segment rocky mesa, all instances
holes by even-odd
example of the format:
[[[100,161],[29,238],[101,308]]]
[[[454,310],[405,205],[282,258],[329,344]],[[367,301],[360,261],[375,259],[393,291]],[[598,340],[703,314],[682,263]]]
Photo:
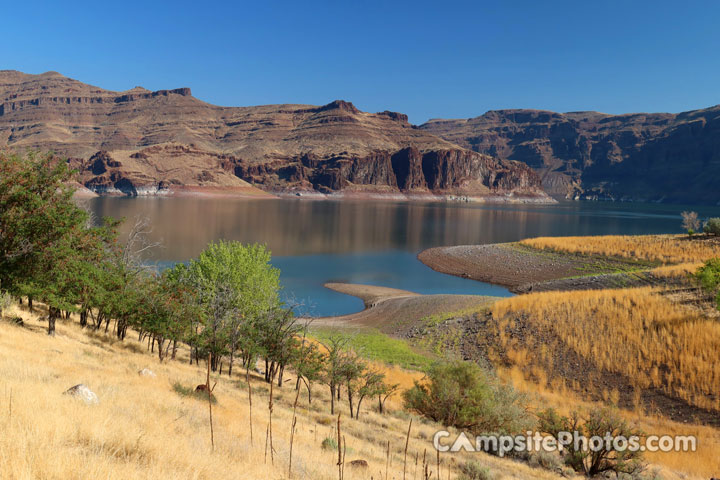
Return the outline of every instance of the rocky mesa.
[[[93,192],[136,195],[195,191],[261,194],[265,192],[345,194],[383,194],[463,196],[502,200],[551,201],[542,189],[540,176],[521,162],[499,160],[453,143],[409,123],[406,115],[393,112],[366,113],[359,110],[352,103],[338,100],[323,106],[285,104],[249,107],[218,107],[194,98],[188,88],[152,91],[137,87],[124,92],[104,90],[52,72],[36,75],[0,70],[0,144],[17,149],[52,150],[78,170],[78,181]]]
[[[538,110],[508,110],[490,111],[476,118],[453,120],[431,120],[419,128],[472,150],[504,160],[515,160],[530,166],[541,175],[544,188],[554,196],[568,198],[717,204],[720,200],[720,192],[717,188],[720,178],[720,105],[715,107],[676,114],[667,113],[611,115],[595,112],[558,113]]]

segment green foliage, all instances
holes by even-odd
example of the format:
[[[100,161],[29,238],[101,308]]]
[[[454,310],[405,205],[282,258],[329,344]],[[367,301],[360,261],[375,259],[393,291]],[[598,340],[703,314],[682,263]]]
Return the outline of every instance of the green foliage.
[[[86,311],[94,301],[104,255],[111,237],[112,225],[88,227],[89,215],[72,201],[73,190],[68,184],[72,173],[65,163],[49,155],[28,154],[23,156],[3,151],[0,155],[0,285],[15,296],[30,296],[44,301],[50,307],[48,333],[54,333],[54,323],[61,311]]]
[[[403,393],[406,408],[445,425],[465,429],[477,434],[491,432],[506,434],[515,434],[526,430],[532,426],[532,421],[525,408],[525,398],[510,387],[501,384],[487,372],[474,363],[459,361],[435,364],[431,367],[424,382],[415,382],[414,387]]]
[[[694,275],[695,279],[699,282],[703,289],[715,295],[718,308],[720,308],[720,258],[715,258],[707,261]]]
[[[644,433],[626,422],[616,410],[608,408],[597,408],[590,410],[584,417],[575,412],[568,417],[559,415],[553,408],[538,413],[540,431],[557,438],[560,432],[575,432],[586,438],[611,436],[628,438],[635,437],[642,438]],[[642,452],[628,449],[620,451],[614,449],[612,442],[605,443],[601,449],[594,451],[572,443],[563,449],[562,454],[565,463],[576,471],[589,477],[609,473],[632,475],[642,472],[644,468],[642,461]]]
[[[709,234],[716,235],[720,235],[720,218],[714,217],[716,218],[711,218],[706,221],[703,227],[703,232]]]
[[[370,360],[377,361],[392,365],[397,365],[404,368],[414,370],[423,370],[429,367],[432,362],[429,358],[414,351],[405,341],[392,338],[375,329],[364,329],[347,336],[347,344],[361,356]],[[338,329],[320,328],[312,330],[312,336],[323,342],[327,342],[331,337],[340,334]]]
[[[324,450],[337,450],[338,448],[337,440],[331,437],[326,437],[322,442],[320,447]]]
[[[180,267],[176,275],[194,292],[198,308],[198,324],[194,328],[194,338],[190,342],[212,354],[214,369],[221,356],[230,353],[241,347],[240,340],[258,340],[261,331],[271,336],[270,330],[287,318],[280,308],[279,295],[279,271],[270,264],[270,252],[262,245],[243,245],[237,242],[220,242],[209,244],[197,259],[191,260],[187,267]],[[256,355],[261,347],[254,341],[241,346],[247,351]]]

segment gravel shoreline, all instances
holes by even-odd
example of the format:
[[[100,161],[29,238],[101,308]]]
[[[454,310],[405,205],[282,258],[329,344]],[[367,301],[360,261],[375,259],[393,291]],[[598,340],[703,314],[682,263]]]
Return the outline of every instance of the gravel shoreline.
[[[524,293],[535,291],[610,288],[635,284],[645,284],[652,280],[640,275],[634,275],[630,272],[639,270],[638,266],[623,260],[539,250],[515,243],[506,244],[470,245],[431,248],[420,253],[418,259],[433,270],[443,273],[508,287],[513,293]]]

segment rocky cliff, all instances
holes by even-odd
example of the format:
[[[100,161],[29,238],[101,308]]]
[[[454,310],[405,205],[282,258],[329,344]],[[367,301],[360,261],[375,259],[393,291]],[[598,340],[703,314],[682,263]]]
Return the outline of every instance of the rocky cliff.
[[[251,107],[218,107],[195,99],[188,88],[152,92],[140,87],[124,92],[115,92],[88,85],[53,72],[33,76],[13,71],[0,71],[0,145],[53,151],[66,158],[79,171],[78,180],[89,189],[101,193],[149,194],[208,189],[251,191],[388,193],[457,195],[548,200],[540,186],[540,177],[524,164],[506,160],[500,161],[443,139],[408,123],[407,116],[393,112],[365,113],[342,99],[323,106],[285,104]]]
[[[533,110],[511,110],[491,111],[479,117],[459,120],[432,120],[419,128],[469,149],[501,159],[518,161],[530,166],[541,175],[544,188],[553,195],[569,198],[577,198],[717,204],[720,199],[720,105],[708,109],[679,113],[610,115],[594,112],[559,113]]]

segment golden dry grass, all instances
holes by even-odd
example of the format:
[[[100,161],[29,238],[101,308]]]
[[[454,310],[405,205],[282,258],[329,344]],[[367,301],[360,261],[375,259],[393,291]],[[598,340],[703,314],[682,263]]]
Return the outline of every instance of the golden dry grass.
[[[656,478],[668,479],[673,478],[684,478],[688,475],[704,479],[716,476],[720,469],[720,459],[718,455],[720,448],[720,430],[712,427],[674,422],[663,417],[650,415],[640,409],[636,411],[621,411],[622,416],[648,434],[667,435],[695,435],[698,439],[698,450],[692,453],[680,452],[646,452],[645,457],[651,465],[649,471],[658,470],[659,474]],[[553,407],[566,416],[572,412],[592,409],[596,404],[582,399],[573,391],[560,382],[553,383],[551,387],[526,379],[527,373],[524,368],[517,366],[506,368],[500,368],[498,374],[509,379],[516,389],[530,394],[537,408]]]
[[[720,321],[697,316],[696,312],[673,303],[659,293],[659,289],[646,287],[632,289],[537,293],[510,298],[497,302],[492,308],[496,328],[510,365],[502,372],[517,388],[539,394],[538,405],[555,405],[567,413],[589,403],[580,400],[575,392],[582,389],[577,384],[567,385],[565,379],[555,378],[547,368],[555,349],[568,347],[599,370],[621,374],[640,389],[654,387],[685,400],[690,404],[720,411]],[[695,435],[699,436],[699,451],[691,454],[678,452],[649,454],[648,460],[669,469],[678,470],[709,478],[720,471],[720,431],[711,427],[681,424],[645,413],[643,405],[637,405],[637,412],[625,412],[626,416],[638,423],[643,430],[651,433]],[[531,325],[536,331],[547,332],[561,341],[563,345],[548,343],[534,350],[521,339],[513,339],[505,333],[514,329],[522,322]],[[617,392],[604,392],[607,402],[617,402]],[[588,387],[595,388],[588,378]]]
[[[637,236],[595,236],[573,237],[542,237],[523,240],[519,243],[535,248],[590,255],[600,255],[650,261],[655,261],[668,264],[677,263],[702,262],[715,257],[720,257],[720,244],[702,237],[691,240],[685,235],[639,235]]]
[[[0,476],[4,479],[219,479],[287,479],[291,409],[294,393],[291,387],[276,389],[274,417],[275,464],[263,461],[268,395],[267,386],[259,379],[254,379],[254,444],[249,444],[247,392],[241,379],[220,377],[215,391],[219,402],[213,407],[216,449],[210,449],[207,402],[173,392],[174,381],[191,387],[204,381],[204,368],[177,361],[161,364],[133,339],[119,344],[102,335],[88,335],[71,322],[60,322],[56,339],[45,336],[41,322],[16,309],[27,320],[24,328],[0,321]],[[361,420],[350,420],[344,403],[341,409],[348,449],[347,461],[362,457],[371,465],[367,472],[346,471],[346,479],[385,478],[385,441],[391,441],[391,466],[388,478],[402,479],[402,452],[409,417],[399,414],[381,415],[369,410],[372,402],[368,401]],[[334,434],[334,419],[329,416],[325,388],[315,388],[317,398],[309,406],[305,396],[301,396],[293,455],[293,478],[320,480],[337,478],[336,453],[319,448],[323,439]],[[468,459],[478,460],[502,478],[539,479],[557,478],[553,473],[481,454],[464,453],[442,458],[443,479],[451,466],[450,478],[457,478],[457,466]],[[415,418],[409,449],[408,478],[419,478],[414,465],[415,455],[432,450],[431,437],[440,426]],[[78,383],[84,383],[99,395],[100,405],[89,406],[61,392]],[[156,373],[156,378],[140,377],[137,372],[146,366]],[[390,372],[397,382],[403,372],[393,368]],[[405,385],[413,380],[404,376]]]
[[[510,326],[519,315],[538,330],[551,332],[578,355],[594,364],[597,369],[624,375],[638,388],[656,387],[699,407],[720,411],[720,322],[700,316],[660,295],[658,289],[646,288],[540,293],[515,297],[497,302],[492,308],[493,316]],[[510,351],[524,351],[521,345],[507,345]],[[552,355],[552,351],[544,351],[542,355]],[[536,352],[524,352],[530,356]]]

